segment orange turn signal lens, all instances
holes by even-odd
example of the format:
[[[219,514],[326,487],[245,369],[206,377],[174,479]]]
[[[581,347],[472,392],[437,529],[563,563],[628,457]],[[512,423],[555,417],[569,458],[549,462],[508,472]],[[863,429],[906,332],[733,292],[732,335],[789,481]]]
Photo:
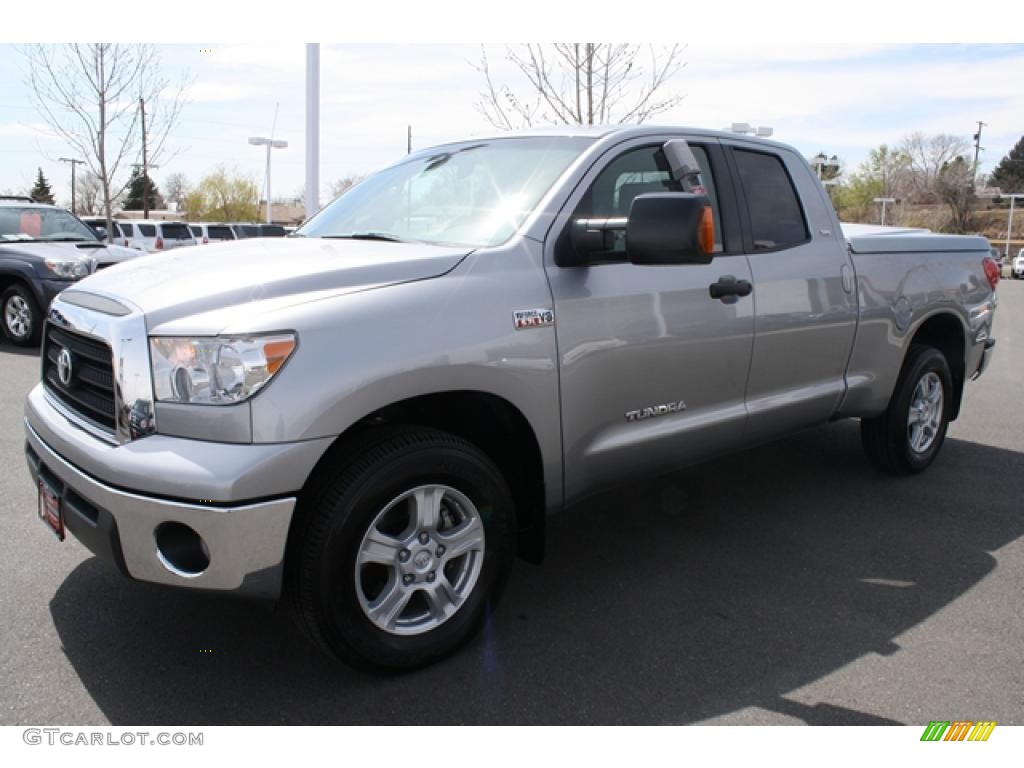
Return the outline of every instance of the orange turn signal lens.
[[[287,339],[270,341],[263,346],[263,350],[268,372],[272,374],[276,373],[283,365],[293,351],[296,345],[294,339]]]
[[[714,221],[712,208],[708,205],[703,208],[699,224],[699,229],[698,233],[700,246],[705,253],[710,254],[714,252]]]

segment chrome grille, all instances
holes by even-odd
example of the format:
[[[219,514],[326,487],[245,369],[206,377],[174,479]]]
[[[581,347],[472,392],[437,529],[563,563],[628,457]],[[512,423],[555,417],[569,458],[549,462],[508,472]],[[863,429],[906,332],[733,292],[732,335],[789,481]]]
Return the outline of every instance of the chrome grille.
[[[113,366],[111,349],[106,343],[47,323],[43,351],[43,382],[50,393],[77,415],[113,433],[116,425]],[[61,380],[59,361],[61,353],[65,349],[70,353],[71,367],[70,376],[66,384]]]

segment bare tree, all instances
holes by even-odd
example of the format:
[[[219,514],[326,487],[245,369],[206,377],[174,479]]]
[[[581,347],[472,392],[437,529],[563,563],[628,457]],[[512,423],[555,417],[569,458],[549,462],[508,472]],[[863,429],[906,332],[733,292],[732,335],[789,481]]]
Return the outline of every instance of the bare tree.
[[[918,202],[933,202],[940,197],[937,186],[942,169],[958,157],[967,153],[968,144],[963,138],[946,134],[927,136],[919,131],[905,137],[899,150],[906,156],[909,170],[908,178],[913,195]]]
[[[174,203],[178,211],[182,210],[185,197],[189,190],[189,184],[186,177],[183,173],[177,172],[167,177],[164,183],[164,196],[165,201]]]
[[[100,200],[102,193],[102,188],[98,176],[90,171],[81,174],[76,181],[76,208],[75,213],[79,215],[97,215],[100,211]]]
[[[23,50],[27,66],[27,80],[36,107],[47,124],[76,150],[99,181],[102,210],[107,219],[107,231],[111,232],[112,206],[124,186],[116,181],[134,160],[141,137],[139,129],[140,105],[145,104],[149,164],[157,164],[165,152],[166,141],[180,114],[185,80],[172,89],[160,71],[160,58],[154,46],[146,44],[89,43],[53,46],[31,45]]]
[[[339,197],[364,179],[366,176],[355,174],[350,174],[331,183],[330,188],[330,195],[331,199]]]
[[[494,127],[509,130],[540,124],[590,125],[616,123],[640,123],[677,105],[684,96],[666,90],[673,78],[685,65],[682,56],[684,47],[678,44],[659,48],[652,46],[643,47],[638,45],[605,43],[556,43],[551,45],[531,44],[506,49],[505,57],[517,68],[528,84],[523,96],[509,86],[495,83],[485,48],[481,47],[481,61],[473,66],[483,77],[486,84],[475,107]]]
[[[960,155],[951,161],[944,163],[938,172],[936,180],[936,195],[950,208],[952,229],[956,232],[966,232],[970,226],[973,208],[976,199],[974,189],[975,189],[971,165],[964,156]]]

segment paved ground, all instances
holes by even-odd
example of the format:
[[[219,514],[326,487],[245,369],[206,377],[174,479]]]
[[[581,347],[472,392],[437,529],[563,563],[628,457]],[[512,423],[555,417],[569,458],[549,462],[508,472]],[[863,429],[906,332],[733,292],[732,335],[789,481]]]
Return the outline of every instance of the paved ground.
[[[381,679],[355,673],[322,657],[281,616],[259,605],[128,582],[72,541],[60,546],[34,517],[35,495],[24,466],[20,418],[23,397],[37,379],[38,358],[0,347],[0,724],[463,723],[925,723],[932,719],[988,719],[1024,725],[1024,394],[1024,283],[1007,281],[1000,287],[996,358],[986,377],[968,387],[967,401],[939,460],[924,477],[896,480],[872,472],[862,459],[856,423],[840,423],[595,500],[552,519],[549,560],[541,567],[520,564],[508,593],[483,635],[460,655],[408,677]]]

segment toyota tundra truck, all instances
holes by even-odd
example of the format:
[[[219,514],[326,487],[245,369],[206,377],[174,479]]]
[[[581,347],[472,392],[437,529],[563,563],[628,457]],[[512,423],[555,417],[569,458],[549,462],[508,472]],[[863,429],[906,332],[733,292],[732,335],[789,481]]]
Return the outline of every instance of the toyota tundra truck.
[[[540,560],[547,515],[599,491],[842,418],[858,418],[867,459],[885,472],[913,476],[935,461],[968,381],[981,375],[990,359],[998,273],[985,238],[867,228],[845,235],[824,190],[805,160],[789,146],[748,136],[683,128],[563,129],[459,142],[421,151],[372,176],[324,208],[287,239],[252,239],[145,256],[89,277],[58,295],[47,310],[40,382],[27,397],[24,420],[28,466],[38,490],[38,515],[63,540],[66,531],[127,576],[142,581],[283,601],[314,641],[349,664],[387,670],[410,669],[436,660],[465,642],[492,609],[516,557]]]

